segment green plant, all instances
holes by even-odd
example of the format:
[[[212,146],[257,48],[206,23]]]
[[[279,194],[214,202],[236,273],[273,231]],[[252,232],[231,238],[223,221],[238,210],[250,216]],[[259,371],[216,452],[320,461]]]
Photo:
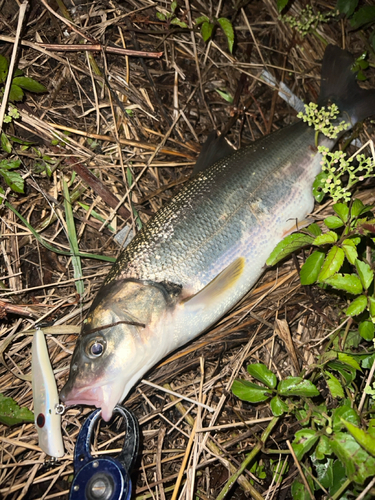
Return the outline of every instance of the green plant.
[[[182,21],[176,16],[176,12],[178,5],[176,1],[172,1],[170,8],[172,10],[169,12],[164,9],[163,12],[157,12],[156,15],[159,20],[167,22],[167,27],[169,27],[169,25],[176,25],[182,28],[188,28],[188,25],[184,22]]]
[[[25,407],[21,408],[12,398],[6,397],[2,394],[0,394],[0,423],[10,426],[34,421],[34,414],[30,410]]]
[[[212,38],[214,32],[214,28],[217,26],[221,28],[226,36],[230,53],[232,53],[233,49],[234,41],[234,33],[233,26],[229,19],[223,17],[219,18],[214,18],[211,20],[206,16],[200,16],[195,21],[196,26],[201,25],[201,33],[202,37],[205,42]]]
[[[35,80],[29,77],[25,77],[20,69],[16,69],[13,76],[12,83],[10,89],[9,97],[9,101],[13,102],[22,101],[24,94],[24,90],[36,93],[43,93],[47,91],[46,87]],[[9,67],[8,60],[4,56],[0,55],[0,101],[3,94],[4,89],[3,88],[7,79]]]
[[[374,27],[375,21],[375,5],[363,5],[358,8],[359,0],[337,0],[337,8],[340,14],[346,16],[350,23],[351,28],[355,30],[360,29],[366,30],[370,30],[369,40],[371,44],[373,49],[375,50],[375,31]]]
[[[305,37],[309,33],[314,32],[319,24],[328,22],[337,14],[334,12],[329,12],[321,13],[320,11],[314,12],[310,4],[300,11],[299,18],[291,16],[281,16],[280,18],[283,22],[288,24],[291,28],[295,28],[302,37]],[[284,2],[281,2],[279,12],[285,7]]]

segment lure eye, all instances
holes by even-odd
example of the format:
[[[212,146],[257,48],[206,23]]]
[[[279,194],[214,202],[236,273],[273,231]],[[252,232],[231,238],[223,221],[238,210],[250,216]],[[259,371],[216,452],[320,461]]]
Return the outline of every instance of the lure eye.
[[[36,423],[39,428],[43,428],[45,424],[45,418],[44,414],[41,413],[37,416]]]
[[[96,339],[89,343],[87,347],[87,352],[88,356],[93,358],[100,357],[103,353],[105,348],[104,343],[102,339]]]

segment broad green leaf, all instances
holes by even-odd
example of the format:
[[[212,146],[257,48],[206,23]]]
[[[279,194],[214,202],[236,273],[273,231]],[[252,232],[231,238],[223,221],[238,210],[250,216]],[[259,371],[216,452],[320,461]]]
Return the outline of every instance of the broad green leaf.
[[[357,29],[363,26],[373,23],[375,20],[375,6],[369,5],[365,5],[361,8],[356,12],[355,12],[350,20],[350,23],[353,29]]]
[[[352,274],[342,274],[338,273],[328,278],[325,279],[324,282],[325,283],[333,287],[333,288],[346,291],[354,295],[359,295],[362,291],[362,285],[360,279],[356,275]]]
[[[343,419],[352,423],[353,424],[359,424],[360,420],[359,416],[355,410],[346,404],[347,402],[346,400],[344,405],[337,408],[333,411],[332,420],[332,427],[334,432],[340,432],[344,427],[342,420]]]
[[[367,432],[354,425],[350,422],[342,418],[342,421],[350,433],[359,444],[369,453],[375,457],[375,437],[372,436]]]
[[[343,485],[347,480],[346,472],[344,467],[342,463],[337,459],[338,460],[334,460],[333,467],[333,484],[331,488],[330,487],[329,492],[331,496],[335,494]],[[341,496],[340,496],[340,500],[346,500]]]
[[[292,444],[293,449],[295,452],[298,461],[300,461],[303,457],[314,445],[318,440],[320,436],[318,435],[316,430],[310,429],[304,429],[296,432],[295,434],[295,438]]]
[[[232,24],[229,19],[225,18],[219,18],[218,21],[227,38],[229,51],[232,53],[234,42],[234,32]]]
[[[363,320],[365,321],[360,322],[358,327],[359,333],[363,339],[369,341],[373,340],[374,336],[375,327],[373,322],[368,320]]]
[[[363,204],[361,200],[357,199],[355,199],[352,205],[351,210],[351,217],[358,217],[361,213],[365,205]]]
[[[332,369],[339,372],[343,377],[345,381],[346,385],[350,385],[352,383],[356,376],[356,370],[349,365],[342,363],[339,361],[331,361],[326,365],[328,366]]]
[[[219,89],[215,89],[218,94],[226,101],[230,103],[233,103],[233,98],[227,91],[223,91]]]
[[[8,186],[15,192],[20,193],[24,193],[24,180],[18,172],[11,171],[9,170],[1,169],[0,172]]]
[[[271,410],[274,416],[280,416],[287,412],[288,412],[289,408],[287,404],[280,398],[276,395],[275,397],[271,399],[270,404]]]
[[[340,399],[344,398],[344,392],[340,382],[334,375],[327,371],[324,371],[325,375],[327,376],[326,381],[329,389],[333,398],[340,398]]]
[[[352,239],[345,239],[342,244],[342,249],[344,250],[347,260],[353,265],[354,265],[356,260],[358,257],[357,247]]]
[[[170,24],[175,25],[177,25],[182,28],[188,28],[188,26],[185,22],[181,21],[176,17],[170,21]]]
[[[5,425],[10,426],[27,422],[34,422],[34,415],[30,410],[26,408],[21,408],[11,397],[6,397],[2,394],[0,394],[0,422]]]
[[[317,454],[317,449],[321,440],[320,439],[315,452],[311,455],[311,459],[315,469],[319,483],[326,489],[330,488],[333,484],[333,459],[324,456],[320,459],[318,459]]]
[[[254,403],[265,401],[269,398],[272,393],[271,391],[265,388],[247,381],[243,380],[235,379],[232,385],[232,391],[235,396],[244,401],[248,401]]]
[[[356,316],[362,313],[365,309],[367,305],[367,298],[365,295],[361,295],[352,301],[348,308],[347,308],[345,312],[347,316]]]
[[[9,96],[9,100],[12,101],[22,101],[23,97],[24,97],[24,93],[20,87],[12,83],[10,89]]]
[[[177,1],[173,0],[175,1],[172,1],[171,6],[170,8],[172,13],[174,13],[178,5]]]
[[[316,281],[319,274],[325,258],[325,253],[319,250],[316,250],[307,258],[301,269],[300,276],[300,280],[302,285],[311,285]]]
[[[0,83],[5,83],[5,82],[7,78],[9,65],[8,61],[4,56],[0,54]]]
[[[156,17],[161,21],[166,21],[166,17],[163,13],[159,12],[156,12]]]
[[[321,202],[325,196],[325,194],[322,190],[326,185],[326,181],[328,177],[328,172],[321,171],[315,178],[312,189],[313,195],[317,202]]]
[[[12,151],[12,146],[5,133],[1,132],[1,147],[5,152],[10,154]]]
[[[371,436],[375,438],[375,419],[373,418],[374,419],[370,419],[369,423],[368,432]]]
[[[371,369],[375,360],[375,354],[370,354],[361,359],[361,365],[363,369]]]
[[[334,452],[344,466],[345,468],[348,479],[362,485],[368,477],[375,477],[375,459],[366,452],[356,441],[353,436],[347,433],[338,432],[332,436],[332,447]]]
[[[295,479],[291,487],[291,492],[293,500],[311,500],[310,494],[309,493],[304,483],[300,477],[299,475],[298,478],[299,479]]]
[[[267,368],[264,364],[259,363],[255,363],[247,366],[247,372],[251,375],[256,379],[261,382],[269,388],[274,389],[277,384],[277,379],[275,374]]]
[[[323,434],[320,438],[316,448],[315,451],[316,458],[319,460],[323,460],[324,459],[326,455],[331,455],[332,453],[331,443],[328,437],[324,435]]]
[[[277,6],[278,12],[280,12],[285,8],[289,1],[290,0],[277,0]]]
[[[330,229],[334,229],[342,227],[344,224],[342,220],[338,217],[334,216],[330,216],[325,219],[324,220],[324,224]]]
[[[358,4],[358,0],[338,0],[337,3],[337,9],[339,10],[340,14],[343,14],[349,17],[352,15]]]
[[[287,377],[279,383],[278,388],[278,394],[285,396],[298,396],[311,397],[316,396],[320,394],[319,392],[313,383],[300,377]]]
[[[43,85],[35,80],[31,78],[23,76],[19,76],[21,77],[16,77],[12,79],[12,84],[16,85],[22,88],[23,89],[36,93],[40,93],[47,92],[47,88]]]
[[[7,159],[0,161],[0,170],[4,169],[6,170],[10,170],[15,169],[20,167],[21,163],[21,161],[19,160],[10,160]]]
[[[374,271],[371,268],[367,263],[357,259],[355,263],[356,268],[359,276],[361,280],[363,286],[365,290],[367,290],[371,284],[373,280],[374,275]]]
[[[313,244],[318,246],[321,245],[330,244],[335,243],[338,239],[338,238],[337,234],[331,231],[329,231],[329,232],[321,234],[322,235],[317,236],[313,242]]]
[[[320,236],[318,235],[322,234],[322,231],[318,224],[314,223],[313,223],[304,229],[304,230],[315,236]]]
[[[204,21],[201,28],[201,34],[204,41],[206,42],[211,38],[214,26],[215,25],[209,22],[205,21]]]
[[[342,362],[347,364],[353,368],[357,370],[362,371],[360,366],[354,357],[348,354],[342,352],[338,352],[338,360]]]
[[[198,17],[195,21],[195,23],[197,26],[203,23],[204,22],[209,22],[209,18],[206,16],[202,16]]]
[[[375,322],[375,298],[370,296],[368,297],[369,305],[369,309],[370,315],[372,319],[373,322]]]
[[[285,237],[275,248],[272,252],[269,258],[267,259],[266,264],[270,266],[274,265],[287,256],[305,246],[310,245],[314,241],[314,237],[312,236],[300,233],[294,233]]]
[[[318,276],[318,281],[325,281],[339,271],[344,261],[345,255],[344,251],[339,247],[333,246],[328,253]]]
[[[349,214],[349,208],[347,204],[343,203],[337,203],[333,205],[333,209],[343,222],[345,222],[348,220]]]

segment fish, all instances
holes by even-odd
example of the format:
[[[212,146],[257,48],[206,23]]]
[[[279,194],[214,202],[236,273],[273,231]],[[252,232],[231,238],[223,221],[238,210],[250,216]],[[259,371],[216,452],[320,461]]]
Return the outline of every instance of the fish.
[[[57,411],[59,403],[59,397],[55,378],[49,357],[45,336],[42,330],[38,328],[34,334],[32,345],[32,388],[34,405],[35,425],[37,430],[39,443],[40,448],[48,455],[55,458],[60,458],[64,456],[64,448],[61,429],[61,413]]]
[[[77,341],[71,362],[69,377],[59,396],[67,406],[85,404],[101,408],[103,420],[110,420],[115,405],[124,399],[141,377],[163,358],[212,326],[248,292],[264,271],[267,258],[284,236],[295,230],[295,220],[301,221],[313,210],[312,184],[321,167],[322,158],[315,145],[315,131],[301,120],[236,151],[223,147],[221,153],[216,150],[212,136],[194,175],[180,192],[151,218],[118,257],[92,304]],[[340,119],[352,126],[375,112],[375,90],[361,90],[352,71],[354,59],[350,53],[334,46],[327,46],[323,60],[319,104],[335,103],[341,111]],[[320,135],[320,144],[332,150],[336,141]]]

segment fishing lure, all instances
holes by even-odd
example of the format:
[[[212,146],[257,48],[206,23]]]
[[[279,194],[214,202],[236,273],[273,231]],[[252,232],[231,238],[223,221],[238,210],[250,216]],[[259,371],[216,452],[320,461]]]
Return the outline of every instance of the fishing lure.
[[[34,405],[35,424],[37,429],[40,447],[44,452],[52,457],[59,458],[64,455],[64,449],[61,428],[61,414],[58,393],[55,379],[49,356],[44,333],[39,328],[35,332],[32,345],[32,386]]]

